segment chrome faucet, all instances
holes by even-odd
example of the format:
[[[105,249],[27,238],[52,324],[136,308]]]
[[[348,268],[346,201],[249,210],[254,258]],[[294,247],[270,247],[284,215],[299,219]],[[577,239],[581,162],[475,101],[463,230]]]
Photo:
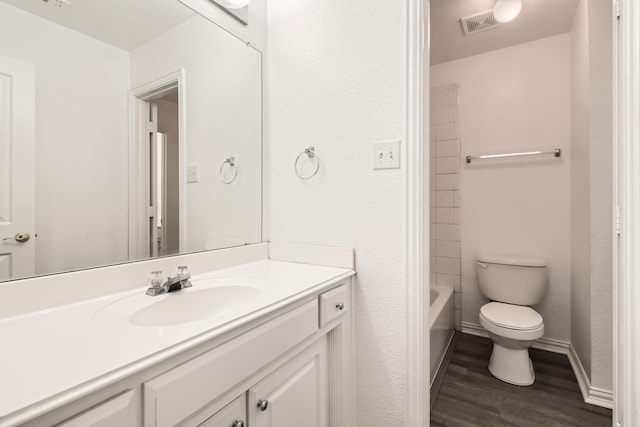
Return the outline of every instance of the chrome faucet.
[[[155,271],[151,273],[150,286],[147,290],[146,294],[148,295],[155,296],[166,293],[172,292],[193,286],[190,281],[191,276],[187,266],[179,266],[174,276],[168,277],[166,281],[162,281],[162,271]]]

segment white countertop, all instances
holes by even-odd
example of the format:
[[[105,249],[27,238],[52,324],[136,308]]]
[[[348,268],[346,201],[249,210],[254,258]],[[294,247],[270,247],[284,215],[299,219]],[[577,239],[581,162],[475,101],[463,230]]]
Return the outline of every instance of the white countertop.
[[[143,295],[146,289],[142,288],[28,314],[0,320],[0,396],[0,424],[15,413],[37,407],[40,414],[65,404],[195,346],[306,295],[317,291],[327,284],[353,275],[354,271],[350,269],[268,260],[261,260],[192,277],[193,287],[174,293],[154,297]],[[258,297],[250,302],[218,315],[191,322],[162,327],[150,326],[135,326],[128,320],[132,310],[143,308],[167,298],[179,298],[181,293],[198,291],[199,282],[204,283],[205,279],[222,282],[245,283],[260,290]],[[100,286],[96,283],[87,286]]]

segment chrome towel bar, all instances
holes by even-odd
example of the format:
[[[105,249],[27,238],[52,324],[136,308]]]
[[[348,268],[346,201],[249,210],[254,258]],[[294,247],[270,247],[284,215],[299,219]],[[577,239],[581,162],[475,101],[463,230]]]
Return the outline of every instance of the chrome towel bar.
[[[520,152],[514,153],[494,154],[490,155],[472,156],[466,156],[466,163],[470,164],[472,160],[485,159],[491,159],[513,157],[517,157],[535,155],[553,154],[555,158],[556,157],[561,157],[561,149],[557,148],[552,151],[543,152],[543,151]]]

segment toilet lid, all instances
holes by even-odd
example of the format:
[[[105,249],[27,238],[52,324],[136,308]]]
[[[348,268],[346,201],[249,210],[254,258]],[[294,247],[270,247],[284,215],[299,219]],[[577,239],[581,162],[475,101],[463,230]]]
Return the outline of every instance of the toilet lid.
[[[496,325],[509,329],[526,330],[537,329],[543,325],[543,317],[530,307],[495,302],[491,302],[481,307],[481,315],[488,321]]]

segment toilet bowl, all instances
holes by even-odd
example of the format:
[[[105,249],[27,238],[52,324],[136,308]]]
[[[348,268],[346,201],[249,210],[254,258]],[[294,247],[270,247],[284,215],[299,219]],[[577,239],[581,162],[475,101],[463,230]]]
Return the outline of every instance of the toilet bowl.
[[[493,256],[482,256],[477,258],[476,267],[480,292],[491,301],[482,306],[479,315],[480,323],[487,331],[493,342],[493,349],[489,365],[489,370],[493,376],[507,383],[522,386],[532,385],[535,380],[535,375],[528,350],[531,345],[544,334],[543,317],[528,305],[534,305],[542,301],[546,285],[546,261],[537,259]]]
[[[489,366],[489,370],[493,376],[505,382],[516,385],[525,386],[533,384],[535,380],[535,375],[528,350],[533,343],[544,335],[544,326],[542,317],[534,310],[528,307],[495,302],[490,302],[482,307],[480,313],[480,323],[488,332],[494,344]]]

